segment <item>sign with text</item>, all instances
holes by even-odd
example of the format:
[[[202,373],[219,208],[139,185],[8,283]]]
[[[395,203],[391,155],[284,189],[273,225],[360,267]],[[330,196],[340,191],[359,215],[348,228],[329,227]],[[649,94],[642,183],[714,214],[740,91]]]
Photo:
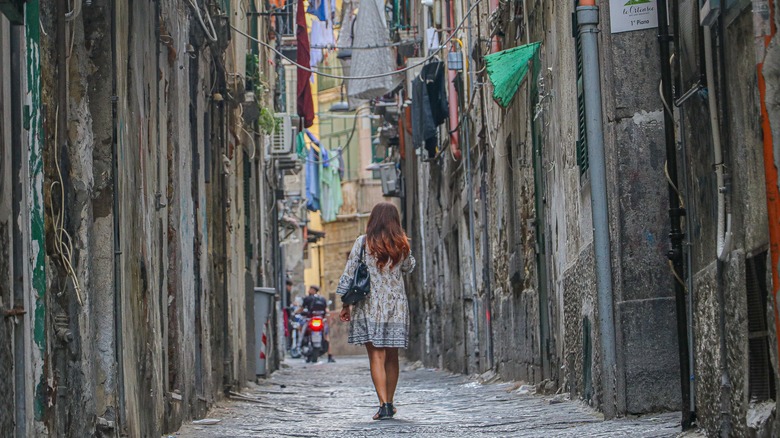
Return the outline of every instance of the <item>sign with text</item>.
[[[657,4],[657,0],[610,0],[610,10],[611,32],[618,33],[653,28],[658,27]]]

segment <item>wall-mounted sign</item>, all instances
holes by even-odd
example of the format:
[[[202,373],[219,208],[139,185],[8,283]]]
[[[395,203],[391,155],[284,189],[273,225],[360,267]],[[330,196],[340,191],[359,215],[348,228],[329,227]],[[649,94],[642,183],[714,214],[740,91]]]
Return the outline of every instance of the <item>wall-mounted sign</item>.
[[[653,28],[658,27],[657,0],[610,0],[610,10],[611,32],[616,33]]]

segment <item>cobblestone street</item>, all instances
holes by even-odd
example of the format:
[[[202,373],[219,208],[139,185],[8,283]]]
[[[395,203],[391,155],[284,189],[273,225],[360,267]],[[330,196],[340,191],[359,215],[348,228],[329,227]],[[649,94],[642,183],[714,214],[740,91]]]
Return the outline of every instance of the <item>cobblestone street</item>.
[[[370,379],[367,359],[360,357],[342,358],[336,364],[322,363],[309,365],[300,360],[288,359],[282,369],[267,380],[241,393],[254,401],[231,399],[222,402],[209,413],[208,418],[221,420],[215,425],[186,424],[176,435],[185,437],[364,436],[432,436],[602,437],[676,437],[679,433],[679,413],[672,413],[646,416],[641,418],[603,421],[598,413],[581,403],[574,401],[551,402],[555,397],[530,395],[513,383],[481,384],[467,377],[417,367],[404,362],[395,401],[398,412],[394,420],[372,421],[377,403]]]

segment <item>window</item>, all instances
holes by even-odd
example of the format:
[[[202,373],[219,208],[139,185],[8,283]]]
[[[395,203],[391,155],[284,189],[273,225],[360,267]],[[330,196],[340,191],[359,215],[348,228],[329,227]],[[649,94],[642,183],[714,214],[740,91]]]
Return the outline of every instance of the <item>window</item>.
[[[584,176],[588,170],[589,166],[589,159],[588,155],[586,133],[585,104],[584,97],[582,47],[576,16],[576,12],[572,14],[573,34],[575,41],[575,55],[577,90],[577,128],[578,130],[576,144],[576,155],[577,163],[580,169],[580,175]],[[577,2],[575,0],[575,7]]]
[[[278,34],[283,37],[294,38],[296,34],[295,8],[296,2],[288,0],[284,7],[279,11],[274,12],[280,12],[276,16],[277,20],[276,27]],[[266,10],[272,9],[268,4]]]
[[[767,301],[768,297],[767,278],[767,251],[763,251],[757,255],[746,259],[746,281],[748,324],[749,397],[751,401],[764,401],[774,398],[775,388],[774,373],[770,358],[768,325],[767,318]]]

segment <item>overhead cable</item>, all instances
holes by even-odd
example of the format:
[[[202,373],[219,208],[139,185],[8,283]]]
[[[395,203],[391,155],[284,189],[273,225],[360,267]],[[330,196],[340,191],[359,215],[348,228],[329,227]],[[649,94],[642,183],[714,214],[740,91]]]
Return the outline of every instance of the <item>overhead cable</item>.
[[[438,52],[446,48],[449,43],[454,37],[457,31],[461,29],[469,16],[482,0],[477,0],[468,10],[461,21],[450,33],[447,39],[437,48],[432,48],[431,54],[421,61],[412,65],[390,72],[378,74],[361,76],[349,76],[335,75],[318,71],[310,67],[299,64],[282,53],[272,46],[248,34],[232,25],[229,26],[238,33],[272,51],[292,64],[303,70],[320,76],[343,80],[360,79],[374,79],[384,77],[391,76],[411,70],[423,65],[435,58]]]
[[[346,140],[345,144],[337,148],[329,158],[325,160],[320,159],[316,160],[312,160],[307,157],[303,159],[309,163],[314,163],[327,164],[343,155],[344,151],[348,149],[357,127],[357,123],[358,117],[363,117],[360,112],[367,109],[370,110],[370,107],[363,106],[357,109],[352,117],[354,119],[352,128],[348,137]],[[313,140],[311,132],[307,129],[306,132],[312,142],[316,144],[322,151],[322,146]]]
[[[368,46],[346,46],[324,45],[313,45],[309,48],[316,49],[341,50],[369,50],[381,48],[386,48],[395,47],[403,45],[414,44],[418,44],[422,42],[422,39],[415,39],[411,40],[398,42],[380,45]]]

